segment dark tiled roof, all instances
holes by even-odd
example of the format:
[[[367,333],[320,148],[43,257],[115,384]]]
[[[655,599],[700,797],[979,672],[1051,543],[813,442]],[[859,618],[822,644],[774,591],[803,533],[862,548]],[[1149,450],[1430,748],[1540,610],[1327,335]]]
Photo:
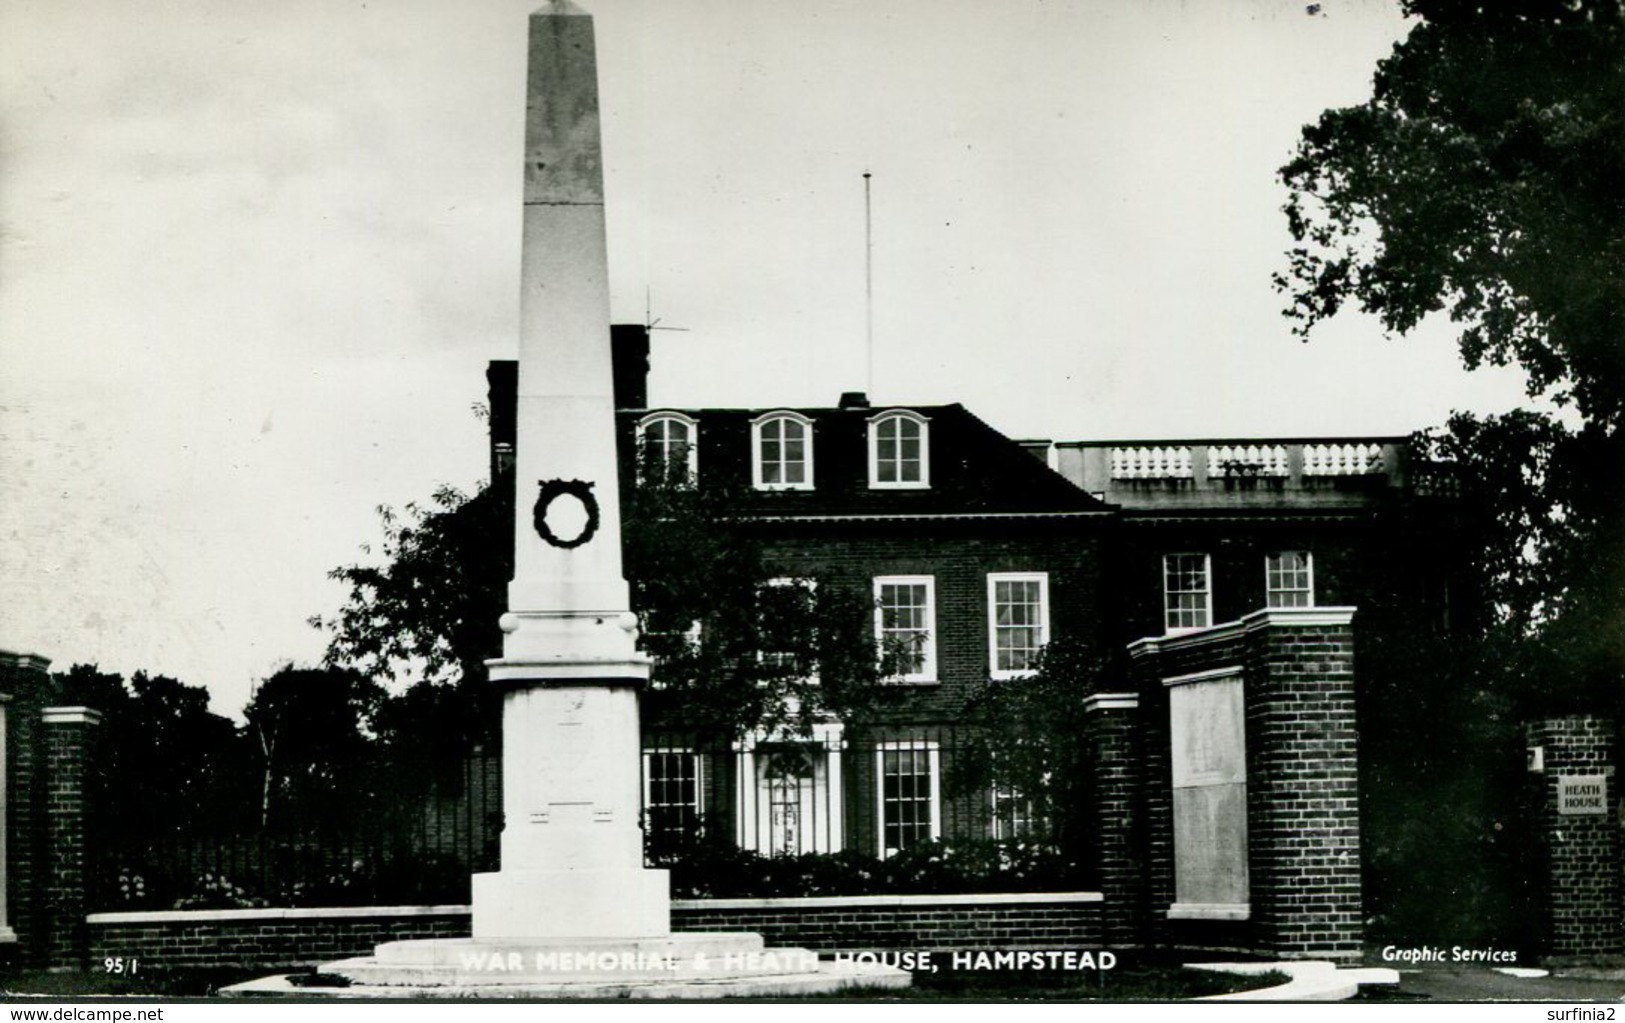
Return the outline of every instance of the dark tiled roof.
[[[663,411],[679,412],[699,422],[698,470],[701,486],[723,486],[738,493],[742,514],[796,516],[1011,514],[1038,514],[1104,512],[1110,507],[1075,486],[1018,444],[992,428],[959,404],[936,406],[892,406],[872,408],[637,410],[619,412],[623,460],[631,465],[636,424],[647,415]],[[751,422],[773,411],[791,411],[806,417],[813,422],[813,488],[809,490],[752,490]],[[918,489],[873,489],[868,480],[868,421],[885,412],[905,408],[926,418],[929,424],[929,487]]]

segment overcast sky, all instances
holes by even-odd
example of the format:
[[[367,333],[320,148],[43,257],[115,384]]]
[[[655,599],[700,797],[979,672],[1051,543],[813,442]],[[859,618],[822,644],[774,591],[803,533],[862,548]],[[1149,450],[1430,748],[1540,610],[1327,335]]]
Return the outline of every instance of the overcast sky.
[[[440,482],[472,489],[484,476],[484,363],[515,356],[526,16],[538,0],[210,0],[10,0],[0,7],[0,648],[127,673],[143,668],[211,687],[215,710],[236,715],[254,683],[286,660],[316,661],[325,643],[304,619],[336,609],[344,594],[324,574],[380,538],[375,506],[425,499]],[[1368,95],[1372,66],[1406,30],[1392,3],[1174,0],[581,0],[597,16],[614,318],[641,323],[648,293],[659,321],[687,332],[656,333],[650,401],[662,407],[828,405],[849,388],[890,404],[961,402],[1011,436],[1089,439],[1395,434],[1438,423],[1454,408],[1497,411],[1520,401],[1516,374],[1460,371],[1448,330],[1388,341],[1371,321],[1348,315],[1307,346],[1291,338],[1269,279],[1288,243],[1275,178],[1303,122]],[[873,172],[875,374],[865,381],[863,171]]]

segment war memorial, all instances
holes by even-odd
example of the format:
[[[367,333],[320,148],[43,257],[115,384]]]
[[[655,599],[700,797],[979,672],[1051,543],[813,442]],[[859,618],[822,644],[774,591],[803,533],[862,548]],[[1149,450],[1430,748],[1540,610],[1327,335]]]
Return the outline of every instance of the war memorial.
[[[89,793],[99,715],[86,707],[50,705],[43,659],[15,654],[0,662],[0,748],[4,748],[0,940],[55,968],[138,953],[160,963],[315,968],[316,983],[278,975],[238,986],[232,994],[392,998],[692,998],[784,996],[906,988],[921,948],[976,962],[1114,963],[1125,951],[1253,957],[1348,968],[1370,959],[1370,841],[1362,808],[1367,636],[1398,620],[1442,613],[1437,595],[1455,581],[1447,504],[1400,438],[1297,438],[1127,442],[1012,441],[960,406],[875,406],[859,391],[824,409],[655,409],[621,391],[629,362],[647,364],[646,328],[628,360],[611,323],[593,18],[569,0],[553,0],[529,19],[518,361],[490,366],[492,478],[513,487],[513,565],[500,656],[485,663],[502,700],[497,868],[473,871],[468,905],[113,911],[87,894],[99,862]],[[742,514],[790,567],[847,576],[875,598],[874,633],[911,642],[891,716],[868,728],[826,716],[802,736],[765,728],[729,743],[666,738],[650,724],[650,676],[623,567],[622,504],[639,450],[655,448],[674,463],[742,484]],[[951,792],[947,780],[960,750],[939,726],[974,682],[1020,683],[1054,635],[1080,636],[1114,655],[1115,673],[1076,701],[1090,833],[1075,851],[1091,883],[1069,890],[743,898],[673,898],[668,870],[648,864],[650,832],[699,822],[759,858],[894,854],[963,835],[1018,842],[1034,832],[1021,792],[997,783]],[[1542,851],[1545,950],[1558,957],[1619,953],[1623,926],[1613,724],[1594,714],[1527,721],[1528,839]],[[1514,962],[1506,948],[1389,947],[1384,960]]]

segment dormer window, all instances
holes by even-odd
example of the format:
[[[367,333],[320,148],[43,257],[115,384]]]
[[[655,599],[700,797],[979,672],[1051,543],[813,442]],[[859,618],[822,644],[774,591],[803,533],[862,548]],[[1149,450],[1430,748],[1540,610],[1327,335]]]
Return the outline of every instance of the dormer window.
[[[658,412],[647,416],[638,423],[637,432],[640,478],[655,472],[664,472],[665,478],[691,481],[697,478],[698,423],[684,414],[672,412]]]
[[[760,417],[752,422],[753,484],[758,490],[813,489],[813,424],[809,418],[793,412],[774,412]]]
[[[869,484],[871,488],[924,488],[929,486],[929,424],[926,418],[912,411],[898,410],[877,415],[869,421]]]

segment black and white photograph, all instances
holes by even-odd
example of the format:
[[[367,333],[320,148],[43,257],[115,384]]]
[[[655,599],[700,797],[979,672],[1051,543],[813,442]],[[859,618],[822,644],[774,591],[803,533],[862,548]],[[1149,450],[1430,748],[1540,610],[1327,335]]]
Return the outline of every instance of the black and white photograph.
[[[1625,83],[1625,0],[479,0],[14,0],[0,7],[0,998],[14,1019],[186,1020],[203,1011],[443,1013],[519,1003],[1088,1004],[1096,1008],[1342,1002],[1389,1014],[1467,1002],[1565,1021],[1611,1020],[1625,989]]]

